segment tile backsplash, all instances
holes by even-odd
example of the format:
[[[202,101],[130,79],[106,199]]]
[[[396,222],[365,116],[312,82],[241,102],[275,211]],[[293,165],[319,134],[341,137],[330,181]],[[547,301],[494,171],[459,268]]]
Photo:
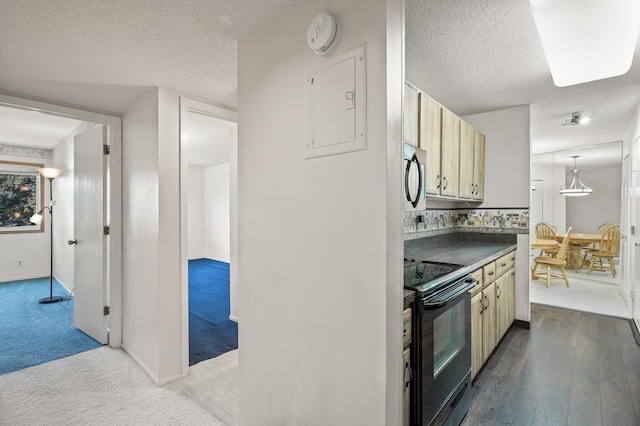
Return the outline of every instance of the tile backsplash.
[[[456,209],[454,210],[427,210],[404,213],[404,240],[454,232],[481,232],[528,233],[529,227],[529,209]]]

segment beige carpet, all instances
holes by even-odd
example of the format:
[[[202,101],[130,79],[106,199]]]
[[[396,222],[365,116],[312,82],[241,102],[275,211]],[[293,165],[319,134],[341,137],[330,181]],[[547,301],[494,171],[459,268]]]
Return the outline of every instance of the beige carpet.
[[[178,390],[169,386],[158,387],[124,351],[103,347],[67,358],[0,376],[0,425],[194,425],[225,426],[219,419]]]

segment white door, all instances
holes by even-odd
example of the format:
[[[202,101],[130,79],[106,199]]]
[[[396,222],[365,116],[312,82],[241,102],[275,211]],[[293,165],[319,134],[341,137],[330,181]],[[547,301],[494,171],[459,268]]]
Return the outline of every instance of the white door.
[[[104,175],[105,163],[103,148],[107,140],[107,126],[98,126],[74,137],[74,237],[77,242],[74,251],[75,296],[74,305],[74,326],[102,344],[108,344],[107,322],[108,316],[104,315],[103,308],[108,305],[108,298],[105,273],[106,238],[104,234],[105,216],[106,218],[104,197],[106,192]]]

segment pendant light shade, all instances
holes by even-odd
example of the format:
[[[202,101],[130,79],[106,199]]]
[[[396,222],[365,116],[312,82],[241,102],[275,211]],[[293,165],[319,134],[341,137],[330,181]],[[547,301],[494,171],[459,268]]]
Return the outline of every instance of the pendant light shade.
[[[560,190],[560,194],[567,196],[584,196],[588,195],[592,193],[592,189],[583,184],[579,179],[579,175],[580,169],[577,169],[577,158],[580,156],[572,156],[574,159],[574,167],[571,171],[572,175],[571,185],[567,188]]]

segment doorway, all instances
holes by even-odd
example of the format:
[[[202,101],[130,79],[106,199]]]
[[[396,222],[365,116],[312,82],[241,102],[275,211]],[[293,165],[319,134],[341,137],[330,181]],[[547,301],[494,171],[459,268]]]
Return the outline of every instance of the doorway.
[[[180,97],[180,106],[181,243],[181,273],[183,333],[183,370],[186,374],[189,366],[237,347],[237,302],[235,290],[237,249],[236,245],[237,223],[237,116],[235,112],[186,98]]]
[[[38,115],[66,118],[82,123],[78,128],[78,134],[90,128],[99,127],[110,152],[103,157],[102,151],[95,154],[102,166],[99,170],[94,169],[104,190],[102,211],[104,226],[109,226],[109,231],[95,256],[99,256],[103,266],[99,267],[103,281],[100,288],[93,292],[82,292],[86,299],[75,301],[75,313],[85,310],[86,305],[98,303],[100,310],[89,309],[89,314],[74,318],[74,326],[89,335],[93,333],[92,328],[93,324],[99,324],[98,333],[105,338],[96,339],[115,347],[121,346],[121,201],[121,118],[5,95],[0,95],[0,106],[33,114],[34,120]],[[72,260],[75,256],[68,253],[69,246],[66,240],[72,240],[75,232],[73,220],[68,220],[73,214],[74,207],[69,195],[74,191],[74,177],[65,181],[61,179],[58,183],[65,186],[67,190],[54,197],[58,199],[54,232],[58,232],[53,247],[54,258],[59,260],[54,266],[54,274],[64,269],[72,282],[70,290],[79,288],[77,283],[73,282],[76,271],[69,272],[81,263]],[[73,150],[68,150],[60,161],[65,164],[73,164]],[[84,265],[85,268],[93,268],[94,275],[97,265]],[[67,178],[73,176],[72,170],[68,170]],[[87,203],[84,207],[93,208],[93,204]],[[101,298],[97,302],[93,298]]]

